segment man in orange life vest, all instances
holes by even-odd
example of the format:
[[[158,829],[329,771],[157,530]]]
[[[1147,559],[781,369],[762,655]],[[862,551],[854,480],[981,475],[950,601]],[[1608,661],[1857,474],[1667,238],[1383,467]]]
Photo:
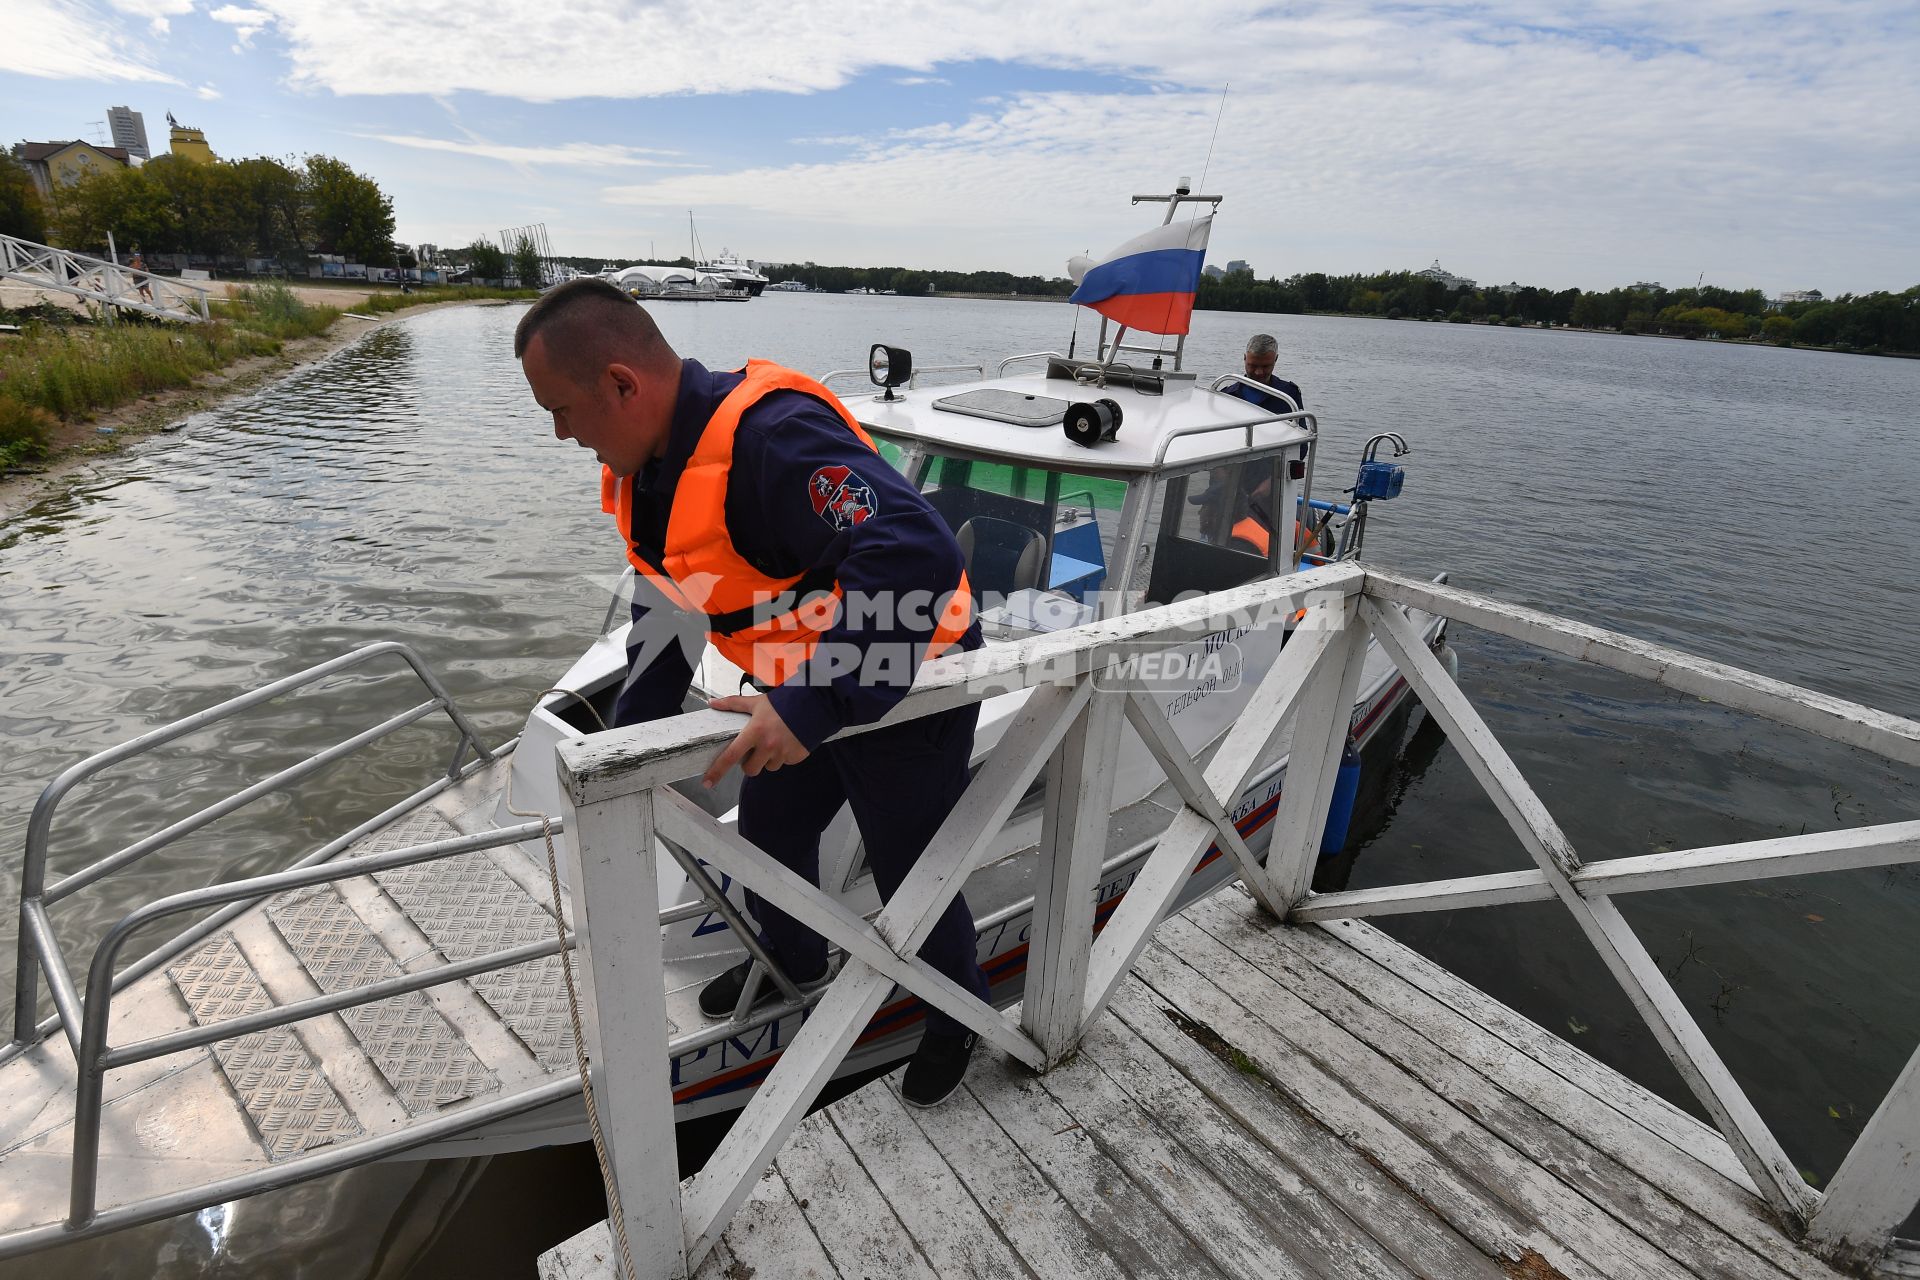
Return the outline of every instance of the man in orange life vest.
[[[736,372],[714,372],[675,354],[644,310],[603,280],[560,285],[532,307],[516,329],[515,350],[537,402],[552,415],[555,435],[591,449],[603,464],[602,508],[613,516],[644,586],[636,588],[629,677],[616,705],[616,726],[678,714],[692,678],[693,657],[671,634],[688,620],[765,695],[716,697],[710,707],[748,714],[746,724],[708,769],[709,788],[737,764],[743,772],[738,831],[779,862],[817,884],[820,835],[845,802],[852,809],[881,896],[891,897],[967,785],[977,706],[971,705],[830,742],[840,728],[874,722],[901,699],[924,658],[980,646],[958,544],[926,500],[878,455],[865,433],[830,392],[805,376],[759,360]],[[927,1107],[948,1097],[963,1076],[976,1038],[944,1014],[928,1010],[925,1035],[901,1085],[906,1100]],[[765,945],[796,983],[813,987],[828,977],[825,941],[755,895],[747,895]],[[919,952],[929,964],[984,1000],[988,985],[977,963],[972,914],[957,896]],[[712,1018],[729,1016],[749,979],[745,961],[703,988],[700,1007]],[[775,984],[762,982],[762,1001],[777,996]]]

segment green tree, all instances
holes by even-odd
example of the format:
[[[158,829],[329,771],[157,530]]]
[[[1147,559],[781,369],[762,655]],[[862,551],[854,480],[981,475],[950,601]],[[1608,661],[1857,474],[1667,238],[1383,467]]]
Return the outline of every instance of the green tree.
[[[306,160],[306,194],[316,251],[337,254],[370,265],[391,266],[394,219],[391,200],[371,178],[363,176],[339,159],[311,154]]]
[[[501,280],[507,273],[507,257],[499,248],[483,240],[475,240],[465,251],[476,282],[483,280]]]
[[[282,161],[266,157],[256,157],[227,164],[230,195],[238,207],[238,216],[245,222],[248,253],[253,256],[289,264],[298,263],[311,244],[304,172]]]
[[[1791,345],[1794,323],[1790,318],[1784,315],[1776,314],[1766,317],[1762,323],[1762,336],[1769,342],[1779,345]]]
[[[511,270],[523,288],[540,288],[544,282],[543,267],[537,248],[531,237],[521,234],[511,246]]]
[[[30,173],[10,156],[0,151],[0,233],[44,244],[47,237],[46,213]]]

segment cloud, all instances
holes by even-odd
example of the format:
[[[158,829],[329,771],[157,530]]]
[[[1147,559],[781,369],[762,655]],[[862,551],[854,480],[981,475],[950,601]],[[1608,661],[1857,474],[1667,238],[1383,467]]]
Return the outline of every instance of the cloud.
[[[907,87],[927,85],[948,85],[952,83],[948,78],[936,76],[920,75],[918,76],[909,76],[897,77],[892,80],[893,84]]]
[[[199,85],[195,90],[196,96],[203,101],[210,101],[219,99],[222,95],[211,83]]]
[[[1014,93],[961,119],[877,134],[850,144],[844,154],[611,187],[604,198],[624,206],[713,209],[716,216],[764,226],[804,256],[845,261],[893,261],[1056,273],[1065,257],[1119,242],[1142,227],[1133,192],[1164,191],[1182,173],[1227,196],[1212,246],[1216,257],[1246,257],[1263,273],[1425,266],[1437,256],[1456,272],[1497,279],[1602,287],[1638,278],[1710,275],[1784,288],[1798,277],[1847,287],[1900,287],[1920,276],[1909,211],[1920,201],[1920,169],[1910,132],[1890,123],[1920,117],[1920,92],[1905,69],[1920,40],[1842,42],[1792,30],[1785,44],[1805,37],[1795,58],[1779,50],[1780,30],[1742,32],[1717,44],[1685,22],[1658,38],[1461,25],[1451,18],[1419,31],[1358,22],[1240,58],[1210,162],[1216,91],[1163,84],[1145,91]],[[837,260],[818,247],[856,209],[864,242]]]
[[[181,82],[149,64],[107,21],[67,0],[8,0],[7,25],[11,31],[32,33],[29,39],[16,36],[0,42],[0,70],[42,78],[109,81],[138,81],[177,84]]]
[[[363,134],[359,136],[403,147],[450,153],[515,164],[596,168],[619,167],[675,167],[677,162],[657,157],[672,157],[681,154],[673,151],[630,147],[622,145],[573,142],[544,146],[520,146],[492,143],[479,140],[460,140],[407,135]]]
[[[110,0],[114,9],[131,16],[148,19],[151,32],[157,36],[167,35],[170,29],[170,17],[186,15],[194,10],[193,0]]]
[[[262,30],[273,23],[274,15],[262,9],[230,4],[209,11],[209,16],[212,20],[233,26],[238,42],[235,52],[250,48],[254,37]]]

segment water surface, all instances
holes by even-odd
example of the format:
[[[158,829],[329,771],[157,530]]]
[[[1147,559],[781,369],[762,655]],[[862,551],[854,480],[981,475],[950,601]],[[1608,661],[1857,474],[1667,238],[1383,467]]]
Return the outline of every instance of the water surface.
[[[0,873],[12,885],[33,797],[64,766],[127,737],[362,644],[400,638],[418,650],[495,742],[513,735],[533,697],[569,664],[599,621],[619,559],[588,453],[552,439],[510,356],[517,307],[474,307],[420,314],[145,445],[0,530]],[[1405,496],[1374,513],[1370,559],[1652,639],[1898,713],[1920,716],[1917,469],[1905,446],[1920,363],[1720,344],[1369,320],[1200,313],[1188,367],[1229,372],[1248,332],[1268,330],[1323,425],[1322,486],[1343,484],[1370,433],[1397,429],[1414,444]],[[1912,931],[1920,877],[1905,871],[1842,874],[1628,897],[1621,905],[1796,1161],[1824,1182],[1920,1037]],[[1913,817],[1914,777],[1873,757],[1484,635],[1457,630],[1463,684],[1588,860]],[[590,1158],[574,1154],[568,1183],[541,1156],[358,1172],[206,1219],[159,1226],[56,1259],[72,1272],[395,1275],[469,1256],[523,1258],[584,1222],[533,1188],[591,1187]],[[1072,309],[1016,302],[770,294],[750,304],[661,306],[658,318],[677,348],[718,368],[763,355],[813,372],[863,365],[869,342],[906,346],[922,364],[986,361],[1068,343]],[[126,766],[63,806],[51,859],[56,874],[80,866],[247,779],[296,760],[420,699],[399,677],[362,677],[298,696]],[[1605,1061],[1698,1111],[1564,910],[1544,904],[1393,919],[1387,929]],[[452,736],[422,726],[61,906],[55,920],[70,955],[84,956],[101,930],[145,898],[280,865],[426,781],[442,762]],[[1351,873],[1354,886],[1516,869],[1526,857],[1449,746],[1419,733]],[[274,1252],[289,1223],[325,1221],[334,1231]]]

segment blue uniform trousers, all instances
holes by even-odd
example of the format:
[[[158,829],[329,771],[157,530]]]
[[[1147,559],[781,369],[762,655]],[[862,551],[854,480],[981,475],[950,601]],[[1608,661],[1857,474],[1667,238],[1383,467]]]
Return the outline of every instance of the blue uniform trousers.
[[[821,835],[844,803],[851,807],[882,901],[889,901],[969,783],[968,768],[979,706],[972,704],[824,744],[799,764],[743,779],[738,822],[740,834],[786,867],[817,885]],[[985,1000],[989,988],[977,961],[974,919],[962,896],[955,897],[920,950],[919,956],[944,975]],[[749,891],[748,906],[761,928],[760,938],[791,975],[801,979],[820,972],[826,961],[826,943],[819,936]],[[928,1008],[927,1029],[936,1034],[958,1035],[965,1029],[941,1012]]]

